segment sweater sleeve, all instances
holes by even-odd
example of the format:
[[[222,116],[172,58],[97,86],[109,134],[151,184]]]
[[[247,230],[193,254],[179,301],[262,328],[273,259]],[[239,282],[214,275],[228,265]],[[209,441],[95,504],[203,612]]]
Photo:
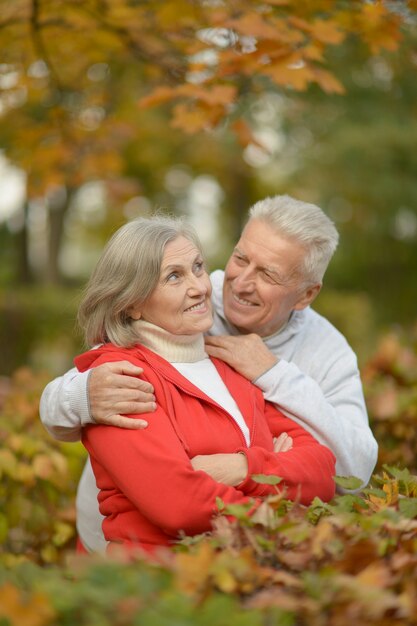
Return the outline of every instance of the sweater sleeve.
[[[336,456],[336,475],[355,476],[361,479],[365,485],[368,481],[376,464],[378,448],[377,443],[370,428],[359,373],[354,355],[347,352],[336,354],[332,363],[323,365],[323,376],[320,383],[305,373],[295,364],[282,359],[254,382],[263,392],[265,399],[270,401],[297,423],[305,428],[317,438],[319,442],[329,447]]]
[[[296,423],[278,411],[273,405],[266,403],[265,408],[265,415],[274,438],[285,432],[293,438],[293,448],[285,452],[274,453],[259,446],[252,446],[248,448],[239,448],[238,452],[245,454],[248,462],[248,471],[247,478],[237,487],[247,495],[262,497],[276,493],[276,486],[258,483],[251,478],[257,474],[278,476],[283,480],[279,485],[279,490],[285,489],[286,497],[293,500],[297,500],[306,505],[310,504],[314,497],[318,497],[327,502],[335,495],[335,483],[333,478],[335,474],[335,458],[332,452],[316,440],[304,429]]]
[[[195,471],[171,424],[170,420],[163,410],[159,408],[153,413],[153,420],[145,430],[137,431],[99,425],[87,427],[83,435],[83,442],[89,452],[99,485],[100,473],[104,472],[121,493],[151,522],[173,537],[177,537],[181,530],[190,535],[210,531],[212,518],[218,511],[216,499],[220,498],[225,504],[236,503],[244,503],[248,500],[240,490],[217,483],[204,471]]]
[[[40,416],[43,424],[49,433],[55,438],[62,441],[71,442],[80,440],[82,426],[93,422],[89,412],[87,384],[90,371],[80,373],[76,368],[72,368],[64,375],[53,380],[45,388],[40,399]]]
[[[217,498],[221,499],[225,504],[236,503],[242,504],[249,501],[242,491],[216,482],[209,475],[202,471],[195,471],[177,433],[172,417],[161,406],[160,401],[146,429],[139,431],[123,429],[102,425],[88,426],[83,432],[83,442],[90,455],[98,484],[100,484],[100,475],[113,483],[122,494],[151,522],[173,537],[178,537],[180,530],[191,535],[211,530],[212,517],[218,512]]]

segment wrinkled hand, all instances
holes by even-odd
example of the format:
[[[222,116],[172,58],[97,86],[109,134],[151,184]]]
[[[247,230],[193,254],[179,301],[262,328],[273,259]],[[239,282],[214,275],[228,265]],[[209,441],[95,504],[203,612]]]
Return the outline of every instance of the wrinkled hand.
[[[121,362],[106,363],[92,369],[89,379],[88,388],[91,413],[93,418],[96,423],[131,429],[138,429],[145,428],[148,424],[146,420],[127,418],[126,414],[141,414],[154,411],[156,407],[152,384],[137,377],[144,372],[142,368],[135,366],[126,360]]]
[[[277,358],[265,345],[261,338],[255,334],[249,334],[240,336],[208,336],[205,338],[206,350],[209,355],[220,359],[224,361],[249,380],[254,381],[279,361]]]
[[[216,481],[228,486],[236,486],[246,478],[248,470],[247,460],[245,454],[235,453],[221,453],[209,455],[198,455],[190,460],[194,470],[201,470],[210,475]]]

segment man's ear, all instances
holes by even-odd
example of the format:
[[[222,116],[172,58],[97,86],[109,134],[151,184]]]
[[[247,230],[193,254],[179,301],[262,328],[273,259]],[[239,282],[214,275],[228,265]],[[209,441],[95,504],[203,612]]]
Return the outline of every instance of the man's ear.
[[[311,304],[321,290],[322,284],[318,282],[317,284],[308,286],[302,293],[297,303],[294,307],[294,310],[301,310],[305,308]]]

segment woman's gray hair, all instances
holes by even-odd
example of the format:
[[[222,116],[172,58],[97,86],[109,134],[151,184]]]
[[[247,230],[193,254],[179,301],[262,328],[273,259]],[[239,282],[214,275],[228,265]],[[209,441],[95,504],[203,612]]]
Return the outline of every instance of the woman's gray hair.
[[[143,304],[151,294],[156,286],[160,276],[161,264],[166,244],[181,236],[190,240],[203,255],[201,244],[194,229],[181,218],[157,215],[150,218],[138,218],[124,225],[114,234],[106,245],[98,262],[86,286],[78,312],[78,323],[83,331],[87,345],[91,346],[109,341],[119,346],[131,346],[138,340],[137,335],[133,330],[129,313],[132,307]]]
[[[253,205],[249,211],[249,220],[253,219],[262,220],[268,224],[284,238],[294,240],[306,248],[306,254],[304,260],[304,266],[301,270],[304,280],[321,283],[328,265],[338,245],[339,236],[335,226],[319,207],[313,204],[297,200],[287,195],[277,195],[260,201]]]

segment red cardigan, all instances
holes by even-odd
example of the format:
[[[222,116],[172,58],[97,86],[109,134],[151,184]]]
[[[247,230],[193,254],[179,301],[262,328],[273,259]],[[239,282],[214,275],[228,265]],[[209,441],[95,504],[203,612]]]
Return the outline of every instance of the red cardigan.
[[[220,406],[179,373],[169,362],[144,347],[120,348],[108,343],[100,348],[84,353],[74,360],[81,372],[106,362],[125,360],[144,368],[141,377],[153,384],[157,405],[156,412],[145,416],[149,424],[145,430],[130,430],[102,425],[87,426],[83,431],[83,443],[89,452],[99,491],[100,512],[105,516],[103,531],[107,540],[140,545],[149,551],[158,545],[171,545],[181,532],[192,535],[211,530],[212,516],[218,512],[217,497],[226,503],[244,503],[250,498],[276,493],[275,487],[254,482],[250,477],[254,474],[269,474],[283,477],[280,487],[285,486],[288,497],[307,505],[316,495],[325,501],[333,497],[335,490],[334,475],[335,457],[328,448],[320,444],[305,430],[265,401],[260,390],[223,362],[213,358],[213,362],[239,408],[249,428],[251,444],[248,448],[241,431],[233,418]],[[244,452],[248,462],[248,476],[236,489],[217,482],[204,472],[193,469],[189,459],[200,454],[221,453]],[[293,439],[293,449],[284,453],[274,453],[272,437],[286,431]]]

